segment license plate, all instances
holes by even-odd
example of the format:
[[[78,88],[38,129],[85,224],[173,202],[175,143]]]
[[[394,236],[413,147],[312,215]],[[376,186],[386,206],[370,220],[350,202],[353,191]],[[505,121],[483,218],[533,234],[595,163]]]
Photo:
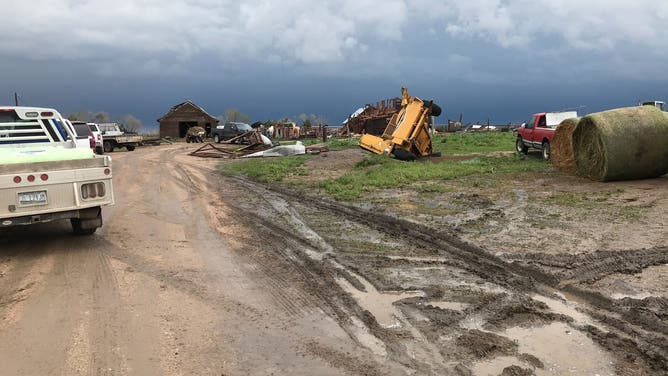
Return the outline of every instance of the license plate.
[[[46,191],[36,191],[34,192],[27,192],[19,193],[19,205],[32,205],[47,204],[47,195]]]

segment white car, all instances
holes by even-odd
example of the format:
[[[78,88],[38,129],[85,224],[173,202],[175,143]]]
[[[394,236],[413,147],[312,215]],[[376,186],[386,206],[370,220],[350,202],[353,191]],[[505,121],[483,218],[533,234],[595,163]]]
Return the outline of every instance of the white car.
[[[93,134],[85,123],[77,122],[72,122],[67,119],[63,119],[64,123],[75,136],[75,143],[77,148],[88,148],[95,149],[95,143]],[[68,140],[70,137],[68,134]]]
[[[77,125],[83,125],[87,126],[92,134],[93,138],[95,144],[93,148],[95,153],[100,155],[104,153],[103,148],[103,140],[102,133],[96,123],[89,123],[81,121],[72,121],[72,124]]]

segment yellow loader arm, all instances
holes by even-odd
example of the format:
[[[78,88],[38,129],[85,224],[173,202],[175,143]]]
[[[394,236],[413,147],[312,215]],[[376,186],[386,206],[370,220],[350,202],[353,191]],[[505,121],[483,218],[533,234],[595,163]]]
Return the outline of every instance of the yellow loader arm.
[[[386,129],[381,137],[372,135],[363,135],[360,140],[360,147],[378,154],[393,154],[397,159],[406,160],[413,160],[417,158],[426,157],[432,155],[432,142],[429,130],[431,123],[431,116],[440,116],[441,109],[431,101],[426,102],[408,94],[406,89],[402,87],[402,109],[391,118]]]

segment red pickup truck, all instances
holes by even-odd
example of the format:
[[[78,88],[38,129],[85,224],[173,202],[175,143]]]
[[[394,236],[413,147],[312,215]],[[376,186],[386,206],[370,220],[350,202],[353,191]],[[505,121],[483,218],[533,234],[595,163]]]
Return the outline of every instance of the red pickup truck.
[[[528,153],[529,148],[535,148],[541,150],[544,159],[550,159],[550,146],[554,132],[557,126],[564,120],[577,117],[577,111],[563,112],[541,113],[533,115],[529,121],[521,126],[517,131],[516,148],[518,152],[526,154]]]

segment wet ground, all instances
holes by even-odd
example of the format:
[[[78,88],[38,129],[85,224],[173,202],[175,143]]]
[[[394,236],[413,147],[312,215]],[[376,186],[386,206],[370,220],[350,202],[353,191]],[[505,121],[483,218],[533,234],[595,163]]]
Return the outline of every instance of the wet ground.
[[[222,175],[215,167],[217,162],[186,156],[189,146],[177,145],[114,154],[117,206],[105,212],[105,227],[90,239],[72,238],[65,227],[54,224],[2,233],[0,263],[0,361],[14,374],[199,374],[252,375],[287,374],[416,375],[668,375],[668,325],[665,270],[668,266],[668,249],[661,246],[581,252],[500,252],[497,242],[492,249],[449,226],[432,226],[416,219],[380,213],[372,208],[334,202],[284,188],[263,186],[240,178]]]

